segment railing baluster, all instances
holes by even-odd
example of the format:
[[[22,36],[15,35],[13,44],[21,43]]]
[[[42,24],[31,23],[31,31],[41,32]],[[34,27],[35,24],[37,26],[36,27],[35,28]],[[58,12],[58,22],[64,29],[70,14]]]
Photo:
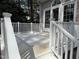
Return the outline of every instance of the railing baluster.
[[[68,37],[66,37],[66,47],[64,47],[65,49],[65,59],[68,59]]]
[[[61,42],[61,59],[63,59],[63,50],[64,46],[63,39],[63,34],[62,31],[60,35],[62,36],[60,36]]]
[[[76,59],[79,59],[79,46],[77,49]]]
[[[19,22],[17,23],[18,27],[18,34],[20,32],[19,29]]]
[[[70,47],[71,45],[70,52],[70,59],[73,59],[73,50],[74,46],[73,48],[73,42],[71,41]]]
[[[52,38],[53,35],[53,31],[55,31],[51,29],[55,29],[51,27],[54,27],[52,23],[50,21],[50,40],[49,47],[51,50],[52,46],[52,45],[54,42],[52,44],[53,38],[52,40],[53,36]]]
[[[55,25],[53,25],[50,21],[51,26],[50,24],[50,44],[49,45],[51,50],[51,47],[54,51],[55,49],[55,40],[56,36],[55,38],[56,34],[55,36],[56,31],[55,33],[56,28],[55,30]],[[52,29],[53,29],[53,30],[52,31]]]
[[[33,33],[33,23],[31,23],[31,33]]]
[[[56,29],[57,29],[54,25],[54,50],[56,50]]]
[[[60,32],[59,34],[59,30],[58,28],[57,37],[57,52],[59,55],[59,38]]]

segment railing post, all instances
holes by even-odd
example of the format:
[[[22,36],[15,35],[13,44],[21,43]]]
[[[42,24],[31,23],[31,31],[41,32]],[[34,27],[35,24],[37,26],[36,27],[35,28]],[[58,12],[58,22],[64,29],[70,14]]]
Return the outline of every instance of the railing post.
[[[4,31],[3,31],[3,18],[1,18],[1,41],[3,41],[4,40]],[[3,44],[1,45],[2,48],[2,45],[4,44],[4,41]],[[1,50],[4,50],[1,48]],[[1,43],[2,43],[2,42]]]
[[[43,27],[42,29],[43,24],[41,23],[39,23],[39,31],[42,32],[43,32]]]
[[[5,29],[4,34],[4,36],[5,40],[4,38],[6,45],[7,49],[6,47],[7,51],[8,54],[7,55],[8,59],[21,59],[19,52],[18,46],[16,40],[15,35],[13,31],[12,23],[11,22],[11,18],[12,14],[8,13],[3,13],[4,19],[3,17],[4,21],[4,31]],[[6,56],[5,59],[7,59]]]
[[[79,47],[77,47],[77,50],[76,59],[79,59]]]
[[[52,44],[52,22],[50,22],[50,38],[49,47],[51,50]]]
[[[33,33],[33,23],[31,23],[31,33]]]
[[[19,27],[20,23],[18,21],[18,34],[20,32],[19,29]]]
[[[54,49],[55,51],[55,44],[56,34],[55,36],[56,32],[56,29],[54,24],[50,21],[50,43],[49,44],[50,48]],[[52,31],[52,29],[53,29],[53,30]]]
[[[3,18],[1,18],[1,39],[0,37],[1,41],[0,44],[1,42],[1,47],[0,45],[1,49],[1,58],[4,59],[4,52],[3,54],[4,50],[4,36],[3,25]]]

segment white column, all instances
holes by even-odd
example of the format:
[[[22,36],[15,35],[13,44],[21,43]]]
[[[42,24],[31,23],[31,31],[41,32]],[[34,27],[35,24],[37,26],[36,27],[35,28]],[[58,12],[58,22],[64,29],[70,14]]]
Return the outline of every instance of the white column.
[[[39,29],[40,32],[43,32],[43,20],[45,19],[42,19],[42,15],[43,16],[41,12],[42,12],[42,4],[40,2],[40,13],[39,11],[40,15],[40,18]]]
[[[9,18],[13,15],[9,13],[3,13],[4,18],[4,22],[5,34],[5,40],[7,45],[8,55],[8,59],[21,59],[18,47],[17,43],[14,32],[13,31],[12,23],[11,22],[11,18]],[[5,59],[6,59],[6,58],[5,57]]]
[[[59,22],[63,22],[64,12],[64,6],[62,2],[59,8]]]

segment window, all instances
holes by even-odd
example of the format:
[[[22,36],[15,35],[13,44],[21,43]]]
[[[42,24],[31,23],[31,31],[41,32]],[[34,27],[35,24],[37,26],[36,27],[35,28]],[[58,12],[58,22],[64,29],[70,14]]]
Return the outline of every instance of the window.
[[[59,0],[54,0],[52,6],[54,6],[61,3],[61,1]]]
[[[64,8],[64,21],[66,22],[73,21],[74,17],[74,4],[68,4],[70,5],[65,5]]]

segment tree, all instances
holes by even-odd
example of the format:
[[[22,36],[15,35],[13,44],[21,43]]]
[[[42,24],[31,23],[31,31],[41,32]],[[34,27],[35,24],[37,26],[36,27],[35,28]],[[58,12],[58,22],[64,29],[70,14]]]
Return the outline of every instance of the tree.
[[[38,22],[39,20],[39,14],[37,12],[37,6],[38,8],[37,4],[38,5],[36,0],[18,0],[18,2],[9,2],[9,0],[0,0],[0,17],[2,17],[2,13],[5,12],[13,13],[12,14],[12,21],[15,22],[19,22],[17,21],[22,22]],[[26,16],[30,16],[32,18],[29,20],[27,20]],[[26,1],[27,1],[27,2],[26,3]],[[23,7],[22,8],[22,6],[23,6]],[[27,9],[27,7],[28,7],[28,8]]]
[[[26,22],[26,17],[27,13],[24,13],[22,8],[19,7],[15,4],[17,3],[11,2],[13,3],[9,2],[5,1],[6,2],[0,2],[0,17],[2,17],[2,13],[5,12],[13,13],[12,14],[12,21],[15,22],[19,21],[20,22]]]

